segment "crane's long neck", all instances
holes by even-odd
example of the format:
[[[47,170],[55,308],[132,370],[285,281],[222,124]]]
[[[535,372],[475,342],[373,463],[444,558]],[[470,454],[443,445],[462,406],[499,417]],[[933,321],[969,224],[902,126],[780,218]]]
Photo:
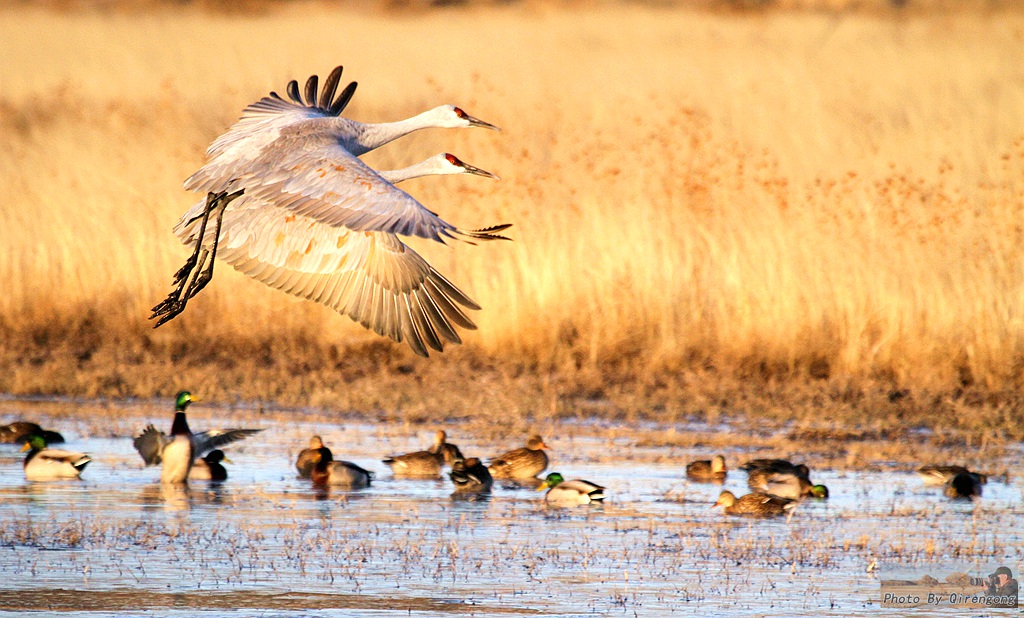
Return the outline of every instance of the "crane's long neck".
[[[394,122],[373,124],[364,124],[363,129],[356,141],[357,150],[361,149],[360,152],[352,152],[356,157],[418,130],[438,126],[435,114],[431,110],[404,120]]]
[[[387,181],[393,184],[397,184],[404,181],[430,175],[441,174],[432,158],[398,170],[384,170],[377,173]]]

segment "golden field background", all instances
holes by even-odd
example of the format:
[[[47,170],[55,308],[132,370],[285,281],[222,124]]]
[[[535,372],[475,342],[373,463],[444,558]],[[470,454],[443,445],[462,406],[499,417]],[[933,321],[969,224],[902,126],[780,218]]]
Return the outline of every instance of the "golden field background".
[[[1,392],[116,396],[170,394],[184,382],[221,399],[253,399],[427,415],[477,412],[667,414],[754,412],[819,420],[943,422],[984,433],[1020,435],[1024,358],[1024,63],[1024,13],[1007,10],[929,13],[705,12],[673,8],[599,5],[585,11],[528,2],[517,6],[384,14],[299,4],[251,16],[180,9],[109,15],[6,8],[0,15],[0,244]],[[202,164],[205,147],[254,99],[339,64],[361,85],[345,115],[368,122],[403,118],[443,103],[455,103],[505,131],[422,131],[366,157],[375,168],[397,168],[446,150],[503,178],[433,178],[410,182],[407,189],[452,223],[470,228],[511,221],[514,243],[443,247],[413,244],[484,307],[463,347],[422,360],[326,309],[281,294],[219,265],[214,281],[177,320],[153,332],[146,319],[186,255],[169,230],[196,198],[181,189],[182,180]]]

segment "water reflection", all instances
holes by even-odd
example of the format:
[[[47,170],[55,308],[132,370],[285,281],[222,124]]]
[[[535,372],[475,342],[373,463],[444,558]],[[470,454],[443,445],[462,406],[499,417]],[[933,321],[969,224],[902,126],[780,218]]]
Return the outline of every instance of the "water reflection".
[[[140,493],[140,503],[143,507],[152,509],[157,508],[172,511],[183,511],[189,509],[191,505],[188,484],[168,484],[158,483],[143,486]]]

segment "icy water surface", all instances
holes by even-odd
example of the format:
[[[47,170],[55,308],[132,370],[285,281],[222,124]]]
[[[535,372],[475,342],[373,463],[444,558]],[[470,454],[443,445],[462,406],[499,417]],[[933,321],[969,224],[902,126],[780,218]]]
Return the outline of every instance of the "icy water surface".
[[[17,446],[0,444],[0,617],[30,611],[88,616],[158,613],[162,615],[369,616],[458,614],[473,615],[811,615],[899,615],[878,605],[877,563],[924,565],[956,559],[967,563],[1018,562],[1024,548],[1021,481],[990,482],[978,503],[954,503],[907,472],[840,472],[816,469],[811,476],[833,492],[829,501],[804,501],[790,520],[757,521],[729,518],[710,508],[723,486],[687,483],[682,472],[687,456],[659,464],[631,462],[628,438],[611,444],[595,438],[546,436],[555,468],[569,478],[584,478],[608,487],[608,504],[567,510],[547,508],[531,486],[498,485],[489,499],[453,500],[451,481],[396,480],[379,460],[382,455],[420,449],[430,444],[430,428],[270,421],[240,423],[268,428],[253,438],[227,447],[230,479],[221,485],[195,481],[186,491],[160,486],[158,468],[144,469],[127,436],[150,422],[167,431],[171,415],[126,408],[108,431],[55,419],[49,424],[69,438],[63,448],[87,452],[94,458],[80,481],[25,482]],[[368,490],[319,492],[295,476],[294,457],[316,431],[336,454],[377,472],[377,479]],[[507,445],[472,443],[448,428],[466,456],[491,456],[519,443],[518,436]],[[724,488],[746,494],[746,474],[732,471]],[[202,416],[191,421],[194,431],[210,428],[214,420]],[[733,467],[748,455],[728,454]]]

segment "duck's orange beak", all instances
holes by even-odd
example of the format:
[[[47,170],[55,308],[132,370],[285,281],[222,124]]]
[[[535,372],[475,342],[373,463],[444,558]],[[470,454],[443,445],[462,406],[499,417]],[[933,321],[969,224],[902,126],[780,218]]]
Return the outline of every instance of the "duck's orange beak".
[[[25,442],[23,446],[20,450],[21,452],[25,452],[31,450],[31,446],[29,442]]]
[[[543,491],[548,488],[548,485],[546,481],[543,481],[536,489],[536,491]]]

